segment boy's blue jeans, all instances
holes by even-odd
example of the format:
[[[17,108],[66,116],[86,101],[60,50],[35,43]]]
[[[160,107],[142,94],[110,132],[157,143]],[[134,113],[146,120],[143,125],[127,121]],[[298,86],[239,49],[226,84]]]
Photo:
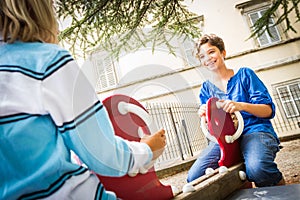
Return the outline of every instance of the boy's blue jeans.
[[[257,132],[241,136],[241,151],[244,159],[246,170],[247,179],[251,182],[255,182],[255,186],[259,187],[272,186],[277,184],[282,178],[282,174],[277,167],[277,165],[274,161],[276,156],[276,154],[279,150],[279,146],[277,141],[275,137],[268,133]],[[208,168],[212,168],[215,169],[219,167],[218,162],[220,158],[220,149],[219,145],[213,142],[209,142],[208,147],[203,151],[195,162],[190,169],[188,173],[187,182],[190,182],[199,177],[205,174],[205,170]]]

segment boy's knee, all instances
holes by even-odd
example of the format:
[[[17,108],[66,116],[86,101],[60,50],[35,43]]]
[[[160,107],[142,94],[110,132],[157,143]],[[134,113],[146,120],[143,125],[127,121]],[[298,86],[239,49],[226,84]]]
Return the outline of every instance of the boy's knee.
[[[275,186],[279,184],[283,179],[284,181],[282,174],[280,173],[276,173],[278,174],[274,174],[265,179],[260,179],[256,181],[254,181],[256,187],[266,187]]]
[[[246,171],[247,177],[250,182],[254,182],[257,187],[262,187],[273,186],[277,184],[282,179],[282,175],[280,171],[276,168],[277,169],[274,168],[273,170],[268,167],[262,165],[258,163],[251,163],[253,164],[247,167],[246,166]]]
[[[187,177],[187,181],[188,183],[191,182],[196,179],[200,177],[202,175],[198,174],[197,174],[194,172],[189,171]]]
[[[193,177],[187,176],[187,183],[189,183],[193,181],[195,179],[191,178]]]

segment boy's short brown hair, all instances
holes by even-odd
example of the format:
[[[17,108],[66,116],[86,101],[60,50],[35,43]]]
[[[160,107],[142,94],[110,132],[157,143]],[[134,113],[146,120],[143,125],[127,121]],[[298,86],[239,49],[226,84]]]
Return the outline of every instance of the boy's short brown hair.
[[[208,43],[213,46],[216,46],[222,53],[225,49],[225,46],[223,41],[222,38],[221,38],[214,34],[205,34],[200,38],[196,44],[196,48],[195,55],[198,59],[199,58],[200,50],[201,46],[204,44]]]

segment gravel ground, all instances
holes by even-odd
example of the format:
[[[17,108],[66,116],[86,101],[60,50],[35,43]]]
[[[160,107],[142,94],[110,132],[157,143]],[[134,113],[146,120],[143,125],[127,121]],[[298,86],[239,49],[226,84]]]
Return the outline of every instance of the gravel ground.
[[[281,142],[281,146],[283,147],[277,154],[276,160],[275,160],[278,165],[279,168],[283,174],[285,178],[286,184],[300,184],[300,139],[296,139],[296,140],[287,141],[285,142]],[[178,190],[181,191],[183,186],[186,184],[187,171],[183,171],[174,175],[164,178],[160,179],[161,183],[162,183],[166,185],[171,185],[177,187]]]

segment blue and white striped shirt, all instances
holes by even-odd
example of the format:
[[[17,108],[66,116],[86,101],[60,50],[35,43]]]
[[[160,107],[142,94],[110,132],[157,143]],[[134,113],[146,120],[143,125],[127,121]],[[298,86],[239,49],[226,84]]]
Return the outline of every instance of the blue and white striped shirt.
[[[149,163],[152,158],[152,152],[146,144],[126,141],[114,135],[113,129],[106,110],[98,99],[93,88],[80,70],[78,66],[69,53],[57,45],[44,43],[28,43],[16,42],[12,44],[1,43],[0,48],[0,158],[1,162],[0,169],[0,199],[33,199],[49,197],[64,186],[65,182],[79,175],[86,173],[87,169],[72,163],[70,159],[70,150],[74,151],[89,168],[99,174],[110,176],[121,176]],[[100,191],[89,191],[96,193]]]

